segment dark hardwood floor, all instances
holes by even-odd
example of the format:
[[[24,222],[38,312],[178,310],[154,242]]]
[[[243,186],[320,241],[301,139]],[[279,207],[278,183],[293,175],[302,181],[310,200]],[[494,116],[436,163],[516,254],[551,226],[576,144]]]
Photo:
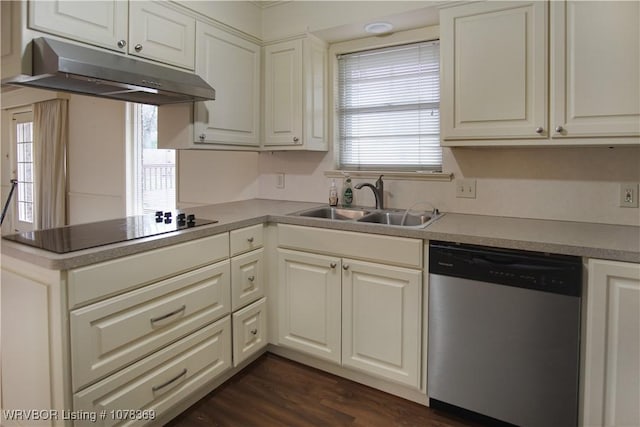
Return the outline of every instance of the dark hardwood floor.
[[[407,426],[434,427],[459,427],[473,425],[455,417],[371,388],[277,356],[267,353],[169,423],[169,427],[256,427],[287,426],[296,427],[319,426],[349,426],[372,427]]]

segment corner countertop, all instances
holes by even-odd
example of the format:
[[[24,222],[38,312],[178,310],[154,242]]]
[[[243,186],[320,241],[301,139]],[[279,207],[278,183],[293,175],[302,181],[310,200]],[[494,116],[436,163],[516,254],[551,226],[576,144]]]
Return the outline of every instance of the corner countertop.
[[[396,227],[376,224],[322,219],[290,215],[296,212],[324,205],[317,203],[256,199],[197,207],[188,209],[189,213],[194,213],[199,217],[218,220],[216,224],[120,243],[64,254],[57,254],[5,240],[2,241],[2,254],[53,270],[66,270],[196,239],[259,223],[272,222],[423,239],[448,241],[471,244],[562,254],[629,262],[640,262],[640,227],[578,222],[530,219],[448,213],[424,229]]]

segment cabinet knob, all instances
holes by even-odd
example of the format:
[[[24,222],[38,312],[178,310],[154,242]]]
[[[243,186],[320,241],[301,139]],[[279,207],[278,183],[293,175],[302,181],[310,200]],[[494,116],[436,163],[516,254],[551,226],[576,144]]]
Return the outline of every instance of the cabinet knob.
[[[537,127],[535,130],[536,133],[541,134],[544,132],[544,128],[542,127]]]
[[[337,264],[332,262],[331,264],[330,262],[330,267],[333,269],[335,269],[337,265]]]
[[[134,47],[134,48],[136,52],[140,52],[143,48],[144,47],[140,44],[136,44]]]
[[[199,137],[200,140],[203,141],[205,140],[206,136],[205,134],[200,134]]]
[[[251,334],[255,336],[257,333],[258,332],[257,329],[252,329],[250,332]]]
[[[253,276],[249,276],[248,279],[251,283],[252,282],[255,280],[255,276],[251,275]]]
[[[342,268],[344,269],[342,270],[346,270],[345,271],[349,269],[351,267],[347,264],[344,264]]]
[[[297,137],[293,137],[293,142],[295,143],[299,143],[299,138]]]
[[[247,237],[247,241],[250,243],[253,243],[254,242],[254,238],[253,237],[249,237],[248,239]]]
[[[559,133],[563,132],[564,130],[565,129],[561,126],[557,126],[555,129],[556,132]]]
[[[125,40],[124,39],[117,41],[117,46],[120,48],[124,48],[126,45],[127,44]]]

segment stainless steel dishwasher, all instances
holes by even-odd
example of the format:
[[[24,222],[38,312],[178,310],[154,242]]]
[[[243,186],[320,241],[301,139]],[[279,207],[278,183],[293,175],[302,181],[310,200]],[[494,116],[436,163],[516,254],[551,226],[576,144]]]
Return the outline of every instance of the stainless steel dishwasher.
[[[458,409],[520,426],[568,427],[578,425],[578,396],[582,263],[579,257],[556,255],[431,241],[429,252],[428,375],[428,390],[431,406],[449,409]]]

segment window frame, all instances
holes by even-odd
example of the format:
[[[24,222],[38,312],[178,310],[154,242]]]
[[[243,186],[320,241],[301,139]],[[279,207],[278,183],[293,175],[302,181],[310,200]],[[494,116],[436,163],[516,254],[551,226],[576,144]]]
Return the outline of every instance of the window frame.
[[[451,180],[451,174],[441,172],[444,165],[440,164],[440,169],[431,171],[426,169],[412,170],[401,166],[385,168],[366,169],[341,169],[340,164],[340,135],[338,107],[339,103],[339,73],[338,56],[351,53],[412,43],[436,41],[440,39],[439,26],[432,26],[394,33],[384,37],[369,37],[331,44],[329,49],[330,59],[330,76],[331,88],[329,101],[333,108],[329,120],[330,134],[332,138],[333,164],[335,170],[325,172],[325,176],[332,177],[345,173],[355,174],[365,177],[373,176],[379,173],[392,173],[400,179],[422,179]]]
[[[128,216],[135,215],[144,215],[150,212],[144,208],[144,190],[141,186],[140,176],[144,173],[144,164],[143,155],[144,151],[142,137],[143,130],[142,125],[138,119],[141,115],[140,109],[143,104],[127,103],[126,109],[127,125],[126,152],[126,213]],[[177,195],[178,185],[177,181],[178,175],[178,157],[177,150],[173,150],[175,162],[173,180],[175,188],[174,191],[174,206],[171,210],[177,209],[178,194]],[[162,148],[159,150],[168,150]]]
[[[18,180],[18,184],[15,190],[13,204],[11,223],[12,229],[16,232],[21,232],[32,231],[36,229],[38,211],[37,206],[37,196],[38,188],[35,167],[36,160],[35,155],[35,147],[33,139],[33,127],[34,123],[33,110],[29,108],[13,111],[11,117],[11,158],[12,178]],[[22,190],[20,184],[18,166],[19,161],[18,144],[17,126],[22,123],[30,123],[32,124],[31,156],[32,174],[32,193],[31,197],[32,215],[32,222],[24,221],[20,220],[20,195]]]

